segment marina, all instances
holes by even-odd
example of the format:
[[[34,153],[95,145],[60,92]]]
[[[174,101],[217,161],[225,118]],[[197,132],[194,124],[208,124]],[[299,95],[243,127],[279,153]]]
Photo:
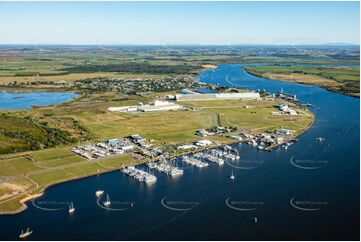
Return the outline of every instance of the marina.
[[[149,183],[147,184],[154,183],[157,181],[157,177],[147,172],[140,169],[138,169],[133,166],[130,166],[121,170],[122,172],[130,177],[131,177],[140,182]]]
[[[147,165],[150,169],[154,169],[158,171],[166,174],[172,177],[177,176],[183,175],[183,170],[180,169],[175,166],[168,161],[164,159],[154,163],[147,163]]]
[[[181,157],[182,161],[187,164],[194,166],[198,168],[204,168],[209,166],[209,164],[205,162],[201,161],[201,160],[188,155],[185,155]]]

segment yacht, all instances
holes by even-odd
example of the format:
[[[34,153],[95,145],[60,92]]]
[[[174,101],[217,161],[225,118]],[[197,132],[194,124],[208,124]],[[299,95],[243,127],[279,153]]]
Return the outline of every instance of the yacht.
[[[73,202],[71,202],[71,204],[69,206],[69,210],[68,210],[70,214],[74,213],[75,209],[73,205]]]
[[[234,180],[235,178],[234,174],[233,173],[233,169],[230,177],[231,180]]]
[[[181,175],[185,172],[182,170],[177,168],[173,168],[175,169],[171,169],[169,172],[169,175],[173,177],[174,176]]]
[[[316,139],[321,142],[325,140],[325,138],[319,137],[317,138]]]
[[[144,182],[149,183],[153,183],[157,181],[157,178],[155,176],[151,175],[148,175],[144,177]]]
[[[99,197],[103,195],[104,191],[105,190],[97,190],[95,193],[97,197]]]
[[[20,239],[23,239],[29,236],[34,232],[29,230],[31,229],[27,228],[27,230],[25,232],[22,230],[20,235],[19,236]]]
[[[107,199],[104,203],[103,202],[104,206],[109,207],[111,204],[111,202],[107,193]]]

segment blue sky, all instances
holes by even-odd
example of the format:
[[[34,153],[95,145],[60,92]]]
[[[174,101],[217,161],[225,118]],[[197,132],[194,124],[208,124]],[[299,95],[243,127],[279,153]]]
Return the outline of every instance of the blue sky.
[[[257,44],[311,44],[334,43],[354,43],[359,44],[360,28],[359,17],[359,2],[0,2],[0,43],[5,44],[95,44],[99,45],[114,44]]]

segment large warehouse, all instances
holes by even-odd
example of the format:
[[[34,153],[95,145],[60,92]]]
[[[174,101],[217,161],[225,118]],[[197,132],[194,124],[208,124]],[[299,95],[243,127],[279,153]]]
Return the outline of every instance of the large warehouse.
[[[185,95],[181,94],[175,95],[176,100],[179,101],[187,101],[208,100],[249,100],[260,99],[260,94],[255,92],[248,92],[246,93],[218,93],[198,94],[187,94]]]
[[[134,106],[109,107],[107,111],[124,112],[145,112],[164,111],[177,110],[183,108],[183,107],[175,103],[164,101],[155,100],[154,104]]]

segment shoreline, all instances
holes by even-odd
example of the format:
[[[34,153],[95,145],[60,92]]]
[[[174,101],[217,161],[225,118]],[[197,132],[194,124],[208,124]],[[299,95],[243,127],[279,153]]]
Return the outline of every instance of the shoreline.
[[[55,186],[78,180],[85,179],[90,177],[99,175],[103,175],[107,173],[114,172],[122,168],[123,166],[118,167],[110,168],[104,168],[109,169],[102,172],[98,172],[86,175],[73,178],[69,180],[61,180],[56,182],[40,188],[38,192],[34,194],[26,194],[26,197],[22,198],[19,202],[22,206],[18,209],[13,211],[6,211],[0,212],[0,216],[6,216],[19,214],[25,211],[29,207],[25,204],[30,201],[37,199],[41,197],[45,194],[47,190]],[[218,148],[225,145],[230,145],[244,143],[243,141],[239,141],[230,139],[226,142],[212,141],[216,144],[211,146],[202,148],[195,150],[187,151],[180,154],[171,155],[167,158],[173,158],[204,151],[207,150]],[[314,114],[312,120],[310,124],[302,132],[295,136],[290,139],[295,139],[301,136],[311,128],[315,122],[316,118]],[[134,165],[141,165],[145,164],[149,162],[155,162],[159,161],[158,157],[157,159],[146,159],[138,162]],[[261,151],[264,152],[272,152],[272,150],[286,143],[286,141],[279,144],[275,144],[275,145],[271,147],[269,151]]]
[[[122,167],[107,168],[106,169],[110,169],[102,172],[98,172],[91,174],[70,179],[71,180],[61,180],[43,187],[36,193],[34,194],[23,194],[28,197],[26,197],[22,198],[19,202],[22,206],[18,209],[13,211],[6,211],[0,212],[0,216],[14,215],[19,214],[25,211],[25,210],[29,207],[25,204],[30,201],[41,197],[45,194],[47,190],[57,185],[59,185],[74,181],[88,178],[94,176],[99,175],[103,175],[107,173],[114,172],[120,169],[124,166],[120,166]],[[201,151],[216,148],[225,145],[225,144],[218,144],[213,146],[193,151],[184,152],[184,153],[171,156],[168,158],[172,158]],[[159,161],[159,159],[149,160],[150,159],[146,159],[139,162],[138,162],[134,165],[140,165],[145,164],[149,162],[155,162]],[[228,144],[241,143],[236,141],[237,142],[233,142],[227,143]]]
[[[198,74],[202,72],[213,70],[218,68],[219,67],[218,65],[210,64],[204,64],[201,69],[197,69],[190,72],[192,73],[195,74]]]

